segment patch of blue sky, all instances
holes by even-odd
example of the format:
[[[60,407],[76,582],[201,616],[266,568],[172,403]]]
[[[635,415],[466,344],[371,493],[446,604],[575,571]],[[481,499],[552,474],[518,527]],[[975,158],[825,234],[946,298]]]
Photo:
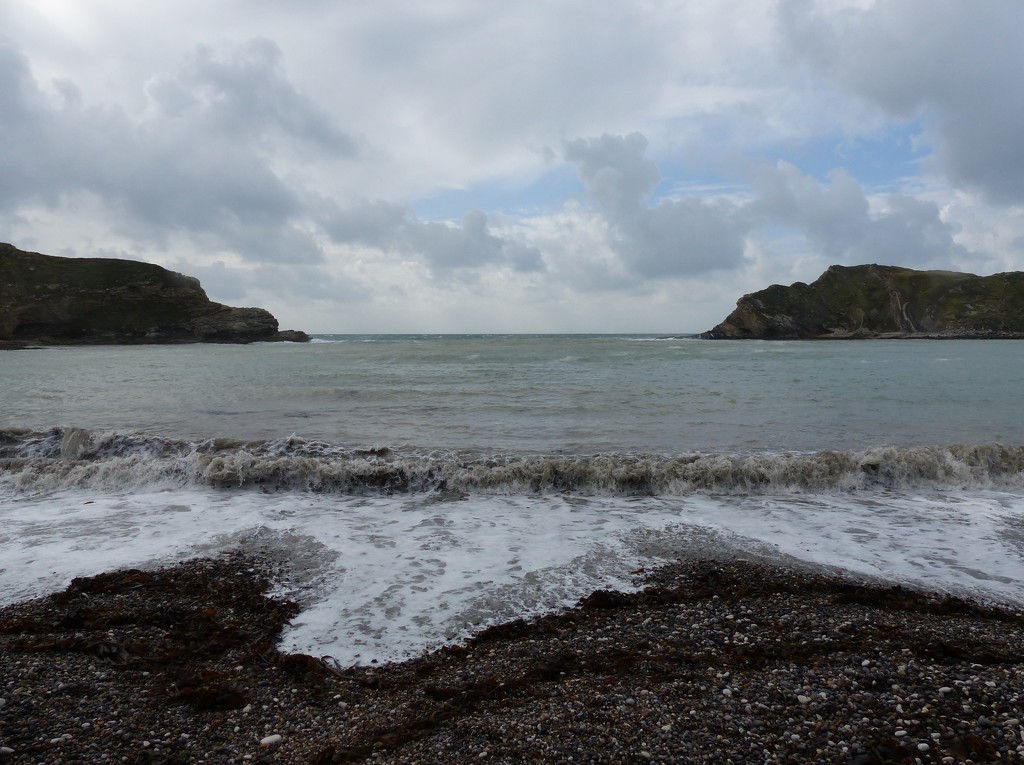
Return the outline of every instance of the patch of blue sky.
[[[866,136],[830,135],[811,140],[760,148],[755,155],[773,163],[782,160],[794,165],[802,172],[826,183],[831,172],[843,169],[870,191],[895,191],[906,185],[906,180],[921,175],[921,165],[933,149],[922,137],[925,131],[919,121],[893,124],[884,132]]]
[[[727,198],[737,202],[750,198],[750,186],[736,180],[715,176],[697,176],[681,174],[675,174],[662,178],[648,203],[654,205],[664,200],[683,197],[716,198]]]
[[[417,200],[411,206],[418,219],[435,221],[460,220],[467,211],[474,209],[482,210],[489,215],[502,214],[521,218],[539,215],[559,209],[570,199],[583,199],[583,187],[575,167],[565,164],[554,166],[540,177],[525,185],[513,184],[504,179],[475,185],[467,188],[443,190],[433,196]]]

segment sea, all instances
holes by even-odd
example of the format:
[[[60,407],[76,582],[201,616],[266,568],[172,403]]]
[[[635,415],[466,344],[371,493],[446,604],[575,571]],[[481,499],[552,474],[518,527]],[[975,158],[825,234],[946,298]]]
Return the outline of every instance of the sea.
[[[76,577],[127,567],[150,568],[231,550],[259,551],[281,571],[274,593],[296,600],[303,609],[283,635],[281,649],[330,658],[344,666],[398,660],[459,640],[490,624],[558,610],[599,588],[638,588],[640,572],[682,558],[740,556],[823,569],[1020,607],[1024,597],[1024,340],[709,341],[680,335],[319,335],[307,344],[56,347],[0,353],[0,604],[58,592]]]

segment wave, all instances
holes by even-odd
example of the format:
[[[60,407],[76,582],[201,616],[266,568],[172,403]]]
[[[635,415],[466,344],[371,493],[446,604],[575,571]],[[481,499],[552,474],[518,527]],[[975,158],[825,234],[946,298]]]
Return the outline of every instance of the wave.
[[[78,489],[121,491],[135,488],[206,486],[227,489],[257,488],[264,491],[303,491],[351,494],[391,494],[436,492],[495,495],[561,493],[612,496],[663,496],[695,494],[768,494],[778,492],[843,492],[891,489],[1023,488],[1024,484],[1024,447],[993,444],[906,447],[886,446],[859,451],[823,451],[793,454],[589,455],[482,455],[383,448],[353,449],[295,436],[267,441],[246,441],[222,438],[191,442],[135,433],[98,433],[76,428],[55,428],[48,431],[0,430],[0,491],[17,494],[33,494]]]

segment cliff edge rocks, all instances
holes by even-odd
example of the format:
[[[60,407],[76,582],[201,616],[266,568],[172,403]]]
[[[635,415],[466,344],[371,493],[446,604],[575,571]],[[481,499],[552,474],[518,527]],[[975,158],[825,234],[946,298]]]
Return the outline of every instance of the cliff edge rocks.
[[[940,271],[922,271],[874,264],[848,267],[833,265],[812,284],[775,285],[740,298],[734,311],[720,324],[700,336],[706,339],[820,339],[933,337],[938,338],[1024,338],[1024,272],[1010,272],[981,277],[972,274]]]
[[[308,341],[310,337],[301,331],[279,331],[277,318],[262,308],[235,308],[210,301],[198,280],[152,264],[120,259],[68,258],[23,251],[10,244],[0,243],[0,347],[17,347],[25,345],[187,343],[246,343],[258,341]]]

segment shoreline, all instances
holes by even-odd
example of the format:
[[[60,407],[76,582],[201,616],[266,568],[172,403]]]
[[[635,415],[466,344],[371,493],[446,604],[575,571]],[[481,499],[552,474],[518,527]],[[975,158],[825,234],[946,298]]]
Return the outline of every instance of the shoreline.
[[[61,593],[0,608],[0,762],[295,763],[442,763],[587,762],[823,762],[832,763],[1024,761],[1024,613],[952,597],[749,560],[684,560],[643,574],[644,589],[632,594],[599,590],[564,612],[488,627],[466,641],[396,664],[343,668],[326,659],[277,651],[277,637],[298,606],[265,596],[279,573],[268,559],[239,553],[212,559],[193,559],[153,571],[125,570],[75,580]]]

